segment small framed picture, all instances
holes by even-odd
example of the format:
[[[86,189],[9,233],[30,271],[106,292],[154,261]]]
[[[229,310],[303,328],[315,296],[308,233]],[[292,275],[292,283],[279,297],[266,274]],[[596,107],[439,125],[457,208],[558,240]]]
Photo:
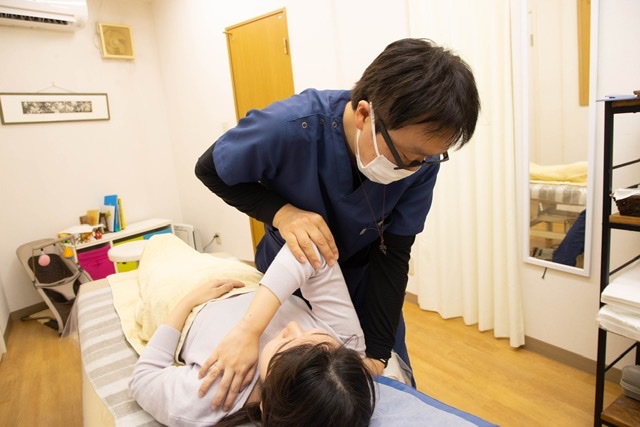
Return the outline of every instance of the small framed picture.
[[[112,59],[134,59],[134,52],[131,27],[125,25],[97,22],[97,29],[100,36],[101,44],[102,57]]]

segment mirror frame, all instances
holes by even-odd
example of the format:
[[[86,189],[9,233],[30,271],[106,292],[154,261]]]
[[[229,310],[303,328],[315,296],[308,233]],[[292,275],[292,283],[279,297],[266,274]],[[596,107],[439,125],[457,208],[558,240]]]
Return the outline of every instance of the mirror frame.
[[[591,268],[592,238],[593,231],[595,180],[597,107],[595,103],[597,83],[598,23],[599,0],[591,0],[590,17],[590,29],[589,94],[587,158],[588,164],[586,218],[585,229],[584,263],[582,268],[570,266],[536,258],[530,255],[530,203],[529,170],[530,143],[529,136],[530,123],[529,114],[529,62],[528,53],[529,35],[528,0],[521,0],[521,22],[522,34],[520,47],[521,51],[522,101],[521,107],[522,127],[522,161],[523,205],[523,256],[525,262],[547,268],[589,277]]]

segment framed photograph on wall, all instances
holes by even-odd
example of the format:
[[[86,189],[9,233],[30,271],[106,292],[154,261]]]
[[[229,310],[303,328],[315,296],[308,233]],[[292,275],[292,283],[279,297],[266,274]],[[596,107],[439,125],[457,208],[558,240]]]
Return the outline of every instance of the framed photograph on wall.
[[[134,59],[134,52],[131,27],[125,25],[97,22],[97,29],[100,36],[101,44],[102,57],[112,59]]]
[[[107,93],[80,94],[72,93],[0,93],[0,120],[3,125],[14,124],[60,122],[102,120],[109,120],[110,116]]]

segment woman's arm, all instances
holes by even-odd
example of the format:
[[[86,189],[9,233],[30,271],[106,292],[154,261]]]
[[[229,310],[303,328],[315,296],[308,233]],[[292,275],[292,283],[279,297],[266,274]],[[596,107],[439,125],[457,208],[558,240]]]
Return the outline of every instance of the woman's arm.
[[[240,321],[223,339],[203,364],[197,376],[202,380],[199,389],[199,396],[203,397],[209,390],[218,377],[222,377],[217,392],[211,403],[211,408],[216,409],[224,404],[224,410],[228,410],[234,402],[240,392],[244,390],[251,381],[255,373],[259,355],[259,339],[280,306],[280,302],[273,292],[261,284],[245,314]]]
[[[197,369],[193,366],[174,366],[174,354],[180,339],[181,330],[192,308],[205,302],[218,297],[237,287],[245,286],[240,282],[229,280],[221,280],[206,284],[195,289],[183,298],[172,311],[164,324],[160,325],[145,348],[135,366],[130,383],[130,387],[134,398],[142,408],[163,424],[171,424],[175,416],[179,416],[183,423],[187,423],[192,414],[195,421],[204,410],[209,412],[209,421],[213,422],[226,414],[212,412],[207,402],[201,402],[181,392],[188,389],[196,390],[199,384]]]
[[[363,357],[365,346],[364,335],[346,285],[345,280],[338,265],[330,266],[324,259],[319,269],[313,269],[307,264],[301,264],[296,261],[292,252],[285,247],[278,254],[273,264],[277,260],[278,268],[270,268],[262,279],[261,283],[274,289],[277,296],[282,300],[289,297],[292,288],[278,289],[282,283],[298,283],[303,297],[310,303],[313,314],[332,328],[336,333],[342,342],[349,342],[349,347],[356,349]]]
[[[243,390],[253,376],[257,365],[259,338],[283,302],[287,299],[299,288],[305,289],[309,282],[318,282],[318,272],[322,272],[322,277],[326,277],[326,271],[332,270],[324,260],[320,269],[316,270],[308,263],[300,264],[295,258],[289,248],[285,246],[280,251],[261,280],[259,288],[251,304],[240,323],[226,336],[203,365],[199,373],[203,379],[199,392],[201,396],[205,394],[218,377],[222,377],[212,407],[217,408],[222,404],[226,410],[233,403],[239,392]],[[339,269],[335,268],[339,276],[338,287],[344,290],[344,301],[348,302],[348,307],[353,311],[345,284]],[[356,312],[349,320],[358,324]],[[333,286],[328,286],[325,290],[329,291]],[[335,301],[332,307],[338,307]],[[363,338],[361,342],[364,347]]]
[[[176,391],[189,388],[188,384],[194,377],[197,381],[197,376],[190,374],[191,366],[173,366],[174,354],[180,338],[180,331],[162,323],[146,346],[136,364],[129,384],[133,397],[143,409],[164,425],[169,425],[174,415],[174,400],[182,398]],[[193,399],[194,405],[198,405],[197,399]],[[197,383],[192,386],[197,389]]]
[[[215,410],[211,408],[210,402],[217,390],[214,386],[208,395],[201,399],[194,395],[200,384],[197,365],[185,365],[177,366],[173,365],[176,346],[180,339],[180,332],[168,326],[163,324],[158,329],[149,342],[135,366],[130,385],[133,397],[143,409],[164,425],[200,426],[205,425],[213,425],[229,413],[219,409]],[[246,389],[245,394],[231,410],[235,411],[243,405],[252,390]]]

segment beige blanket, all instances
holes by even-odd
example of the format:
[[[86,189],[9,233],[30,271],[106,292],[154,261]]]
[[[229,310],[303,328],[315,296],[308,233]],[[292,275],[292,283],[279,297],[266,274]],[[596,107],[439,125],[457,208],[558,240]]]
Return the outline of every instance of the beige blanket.
[[[140,261],[138,270],[109,276],[108,280],[112,290],[115,308],[119,315],[126,338],[136,351],[140,353],[157,328],[164,320],[175,306],[190,290],[211,280],[222,278],[233,278],[244,283],[245,287],[235,289],[217,299],[223,299],[237,294],[255,291],[262,276],[258,270],[236,259],[215,257],[209,254],[200,254],[173,234],[160,234],[152,237],[145,248]],[[196,314],[205,304],[195,307],[184,326],[182,339],[178,348],[178,353],[185,335]]]
[[[553,165],[540,165],[530,162],[530,182],[537,183],[571,184],[572,185],[586,186],[587,182],[588,162],[584,161],[567,164]]]

